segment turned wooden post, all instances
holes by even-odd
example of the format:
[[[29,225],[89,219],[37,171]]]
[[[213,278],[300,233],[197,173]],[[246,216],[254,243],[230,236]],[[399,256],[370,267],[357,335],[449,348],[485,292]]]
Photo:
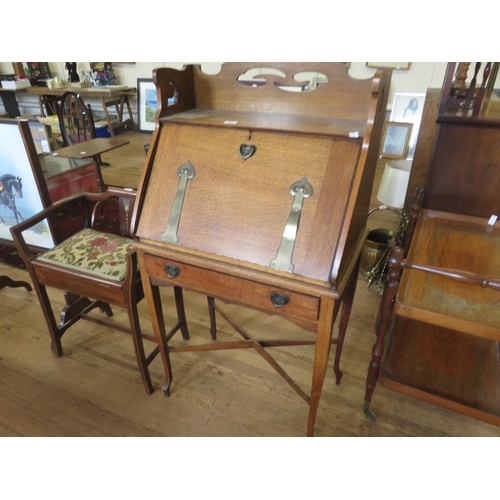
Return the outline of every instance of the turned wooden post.
[[[404,234],[402,245],[404,250],[404,255],[406,256],[413,236],[418,218],[422,207],[418,204],[414,204],[410,215],[408,225],[406,230]]]
[[[372,358],[369,366],[366,384],[365,400],[363,411],[368,419],[374,421],[377,417],[369,408],[369,404],[376,386],[380,370],[381,360],[384,350],[384,340],[389,320],[393,312],[395,298],[398,290],[401,271],[401,265],[404,254],[403,247],[395,247],[391,252],[388,265],[389,269],[388,277],[381,300],[377,319],[376,330],[377,339],[372,350]]]

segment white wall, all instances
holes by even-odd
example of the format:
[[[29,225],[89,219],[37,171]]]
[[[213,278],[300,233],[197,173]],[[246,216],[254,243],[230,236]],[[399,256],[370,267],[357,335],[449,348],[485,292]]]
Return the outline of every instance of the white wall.
[[[393,70],[391,89],[387,108],[391,109],[392,104],[395,93],[425,93],[428,88],[442,88],[447,62],[411,62],[409,70]],[[160,67],[171,67],[179,69],[186,63],[166,62],[138,62],[131,64],[113,63],[118,83],[130,86],[137,87],[137,78],[151,78],[153,69]],[[39,110],[36,98],[25,93],[18,93],[18,99],[22,113],[34,115],[39,115]],[[349,72],[353,78],[369,78],[373,76],[376,70],[371,68],[367,68],[365,62],[351,62]],[[53,76],[59,76],[65,81],[68,73],[64,68],[64,62],[50,62],[49,65]],[[206,63],[202,62],[202,68],[206,73],[217,73],[220,69],[221,62]],[[11,62],[0,62],[0,74],[8,74],[13,72]],[[77,68],[86,71],[90,69],[89,62],[77,62]],[[136,99],[132,99],[131,105],[136,119],[136,111],[137,103]],[[96,102],[95,112],[99,113],[99,106]]]
[[[391,87],[388,102],[388,109],[391,109],[395,93],[425,93],[428,88],[441,88],[444,80],[447,64],[447,62],[411,62],[408,70],[393,70],[391,82]],[[359,78],[367,78],[371,77],[375,74],[376,69],[366,67],[366,62],[352,62],[350,65],[350,73],[352,77]]]
[[[126,64],[114,63],[113,65],[118,84],[136,87],[138,78],[151,78],[153,70],[158,67],[171,67],[179,69],[185,64],[190,63],[160,62],[138,62],[131,64]],[[35,116],[39,116],[40,112],[36,96],[30,95],[22,92],[17,94],[18,100],[21,113]],[[53,77],[58,76],[64,80],[67,80],[67,73],[64,62],[49,62],[49,66]],[[202,63],[202,69],[208,73],[217,73],[220,69],[221,63]],[[12,74],[13,70],[11,62],[0,62],[0,74]],[[85,99],[91,104],[96,115],[99,115],[101,109],[99,100]],[[80,77],[80,68],[87,72],[90,68],[89,62],[77,62],[78,73]],[[136,98],[131,98],[131,105],[134,117],[137,123],[137,102]],[[0,99],[0,111],[4,110]]]

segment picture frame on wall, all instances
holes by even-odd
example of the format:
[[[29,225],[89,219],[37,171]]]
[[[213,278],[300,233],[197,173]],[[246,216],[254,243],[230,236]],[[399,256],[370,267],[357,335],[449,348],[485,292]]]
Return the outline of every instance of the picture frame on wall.
[[[412,131],[413,125],[414,124],[389,121],[384,123],[381,145],[379,154],[381,158],[402,159],[406,159],[408,154],[409,143]]]
[[[156,88],[152,80],[152,79],[141,78],[137,79],[138,99],[138,132],[153,132],[155,128],[155,119],[158,108]]]
[[[9,228],[20,222],[27,219],[41,211],[50,204],[50,199],[27,120],[20,120],[0,119],[0,241],[14,243]],[[54,247],[53,228],[50,221],[45,220],[24,233],[25,239],[28,246],[38,249],[45,249]]]
[[[421,119],[425,101],[425,93],[395,93],[390,116],[390,121],[401,121],[415,123]]]
[[[27,62],[27,66],[29,70],[31,78],[37,80],[44,79],[48,79],[52,78],[51,71],[48,62]]]
[[[408,157],[413,158],[417,140],[425,102],[426,93],[395,93],[390,117],[390,121],[398,122],[413,123],[412,134],[410,138]]]

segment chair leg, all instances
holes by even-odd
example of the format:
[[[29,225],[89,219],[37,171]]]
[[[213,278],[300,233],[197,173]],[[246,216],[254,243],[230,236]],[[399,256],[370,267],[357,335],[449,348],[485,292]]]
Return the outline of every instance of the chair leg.
[[[40,284],[35,280],[33,280],[33,284],[41,306],[49,331],[51,338],[51,349],[55,357],[60,357],[63,353],[61,338],[65,330],[65,329],[58,328],[47,291],[45,286]]]

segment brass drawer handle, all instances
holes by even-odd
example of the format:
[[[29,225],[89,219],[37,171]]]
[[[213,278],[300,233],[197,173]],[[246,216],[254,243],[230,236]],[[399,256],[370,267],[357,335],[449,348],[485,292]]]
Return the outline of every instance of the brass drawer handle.
[[[286,305],[289,301],[289,299],[288,295],[284,294],[280,294],[277,292],[272,292],[270,297],[271,301],[276,308],[280,308]]]
[[[172,265],[166,264],[165,267],[165,271],[168,277],[172,279],[176,278],[180,273],[180,271],[179,267]]]

